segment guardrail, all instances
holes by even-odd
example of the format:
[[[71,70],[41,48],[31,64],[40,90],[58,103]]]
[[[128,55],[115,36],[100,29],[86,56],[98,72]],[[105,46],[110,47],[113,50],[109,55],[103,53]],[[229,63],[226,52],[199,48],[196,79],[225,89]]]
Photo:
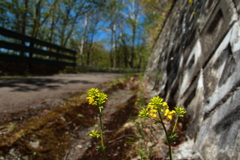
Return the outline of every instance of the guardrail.
[[[77,52],[54,44],[48,43],[44,41],[33,38],[7,29],[0,27],[0,33],[3,37],[0,41],[0,61],[8,61],[17,62],[30,63],[28,64],[35,63],[40,64],[55,65],[72,66],[76,66],[76,56]],[[7,54],[9,53],[5,52],[10,50],[20,52],[20,54]],[[14,39],[14,41],[19,41],[20,43],[15,42],[5,41],[10,38]]]

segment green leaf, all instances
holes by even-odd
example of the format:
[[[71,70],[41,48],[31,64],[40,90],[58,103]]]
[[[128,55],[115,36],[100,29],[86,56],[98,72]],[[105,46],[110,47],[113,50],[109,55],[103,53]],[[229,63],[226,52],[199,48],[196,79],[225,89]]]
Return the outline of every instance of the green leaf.
[[[162,121],[160,120],[156,120],[154,124],[156,125],[160,123],[162,123]]]
[[[128,139],[134,140],[134,138],[132,137],[125,137]]]
[[[177,133],[173,134],[175,135],[169,136],[169,140],[171,141],[177,138],[178,136],[175,134]]]
[[[142,149],[138,148],[138,152],[139,151],[141,155],[144,159],[147,158],[146,154],[145,153]],[[141,159],[142,159],[142,158],[141,157]]]
[[[97,151],[102,148],[101,146],[97,146],[96,148],[96,152]]]
[[[105,116],[105,114],[99,114],[99,116],[100,118]]]

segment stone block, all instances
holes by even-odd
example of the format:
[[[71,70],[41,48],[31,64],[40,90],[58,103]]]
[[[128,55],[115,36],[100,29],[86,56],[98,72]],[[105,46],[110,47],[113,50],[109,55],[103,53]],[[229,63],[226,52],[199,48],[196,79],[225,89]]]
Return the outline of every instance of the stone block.
[[[238,14],[240,14],[240,0],[234,0],[235,5],[237,9]]]
[[[219,0],[206,0],[208,1],[200,2],[204,5],[201,7],[201,11],[199,13],[198,22],[199,24],[198,29],[200,33],[202,32],[206,24],[206,23],[210,22],[208,21],[211,16],[212,16],[212,12],[213,12],[216,5],[218,4]]]
[[[206,119],[204,121],[201,126],[195,143],[194,148],[200,152],[204,159],[226,159],[233,160],[239,158],[240,142],[240,123],[239,119],[240,115],[240,88],[238,87],[232,94],[225,103],[224,103],[215,110],[215,112]]]
[[[186,91],[190,85],[192,83],[193,79],[199,71],[200,66],[199,65],[199,58],[202,52],[200,41],[197,41],[190,54],[187,59],[186,63],[182,64],[184,65],[183,77],[182,82],[180,88],[180,93],[179,95],[181,98]]]
[[[202,69],[199,74],[188,88],[183,97],[179,99],[178,100],[177,106],[178,106],[186,108],[187,111],[187,115],[190,116],[191,121],[190,121],[187,132],[187,134],[192,140],[196,136],[202,121],[204,104],[205,103],[201,103],[204,101],[204,95],[203,78],[203,74]]]
[[[240,64],[238,63],[240,60],[240,50],[237,50],[240,46],[235,46],[239,43],[234,43],[235,40],[237,35],[240,35],[240,30],[236,31],[237,28],[239,28],[239,23],[235,23],[222,42],[217,49],[204,70],[204,89],[205,103],[206,103],[205,107],[204,112],[211,112],[219,102],[220,101],[236,86],[240,83]],[[238,32],[237,34],[235,33]],[[236,52],[231,52],[234,51]]]
[[[202,33],[201,34],[200,42],[201,42],[203,50],[201,61],[203,68],[206,64],[209,59],[218,46],[219,44],[227,33],[233,23],[233,22],[237,20],[237,15],[234,7],[234,3],[232,1],[220,0],[218,4],[216,6],[212,14],[204,28]]]

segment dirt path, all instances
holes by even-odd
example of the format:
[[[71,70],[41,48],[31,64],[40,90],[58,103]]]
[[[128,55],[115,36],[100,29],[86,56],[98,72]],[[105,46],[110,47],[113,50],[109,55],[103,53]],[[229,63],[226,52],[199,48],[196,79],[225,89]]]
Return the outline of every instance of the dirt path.
[[[101,83],[112,80],[119,77],[123,77],[123,74],[109,73],[86,73],[82,74],[66,74],[62,75],[34,77],[28,78],[18,78],[0,79],[0,113],[4,114],[7,113],[11,113],[16,112],[30,108],[38,108],[43,105],[51,105],[55,106],[61,104],[65,98],[69,98],[73,93],[95,87]]]

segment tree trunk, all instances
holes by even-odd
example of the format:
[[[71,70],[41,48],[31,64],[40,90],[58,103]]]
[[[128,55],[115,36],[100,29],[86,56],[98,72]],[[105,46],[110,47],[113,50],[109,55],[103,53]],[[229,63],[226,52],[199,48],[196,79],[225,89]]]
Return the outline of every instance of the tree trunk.
[[[22,28],[21,33],[24,35],[26,35],[26,23],[27,19],[26,21],[27,17],[28,5],[28,0],[25,0],[24,3],[24,11],[22,19]],[[25,56],[25,52],[21,52],[20,54],[21,56]],[[23,39],[21,44],[25,46],[25,42]]]
[[[79,52],[80,56],[80,61],[79,59],[80,65],[83,65],[83,60],[84,54],[83,53],[84,43],[86,35],[87,28],[88,22],[88,14],[85,14],[85,19],[84,23],[83,34],[81,40],[80,47],[79,48],[80,54]]]

